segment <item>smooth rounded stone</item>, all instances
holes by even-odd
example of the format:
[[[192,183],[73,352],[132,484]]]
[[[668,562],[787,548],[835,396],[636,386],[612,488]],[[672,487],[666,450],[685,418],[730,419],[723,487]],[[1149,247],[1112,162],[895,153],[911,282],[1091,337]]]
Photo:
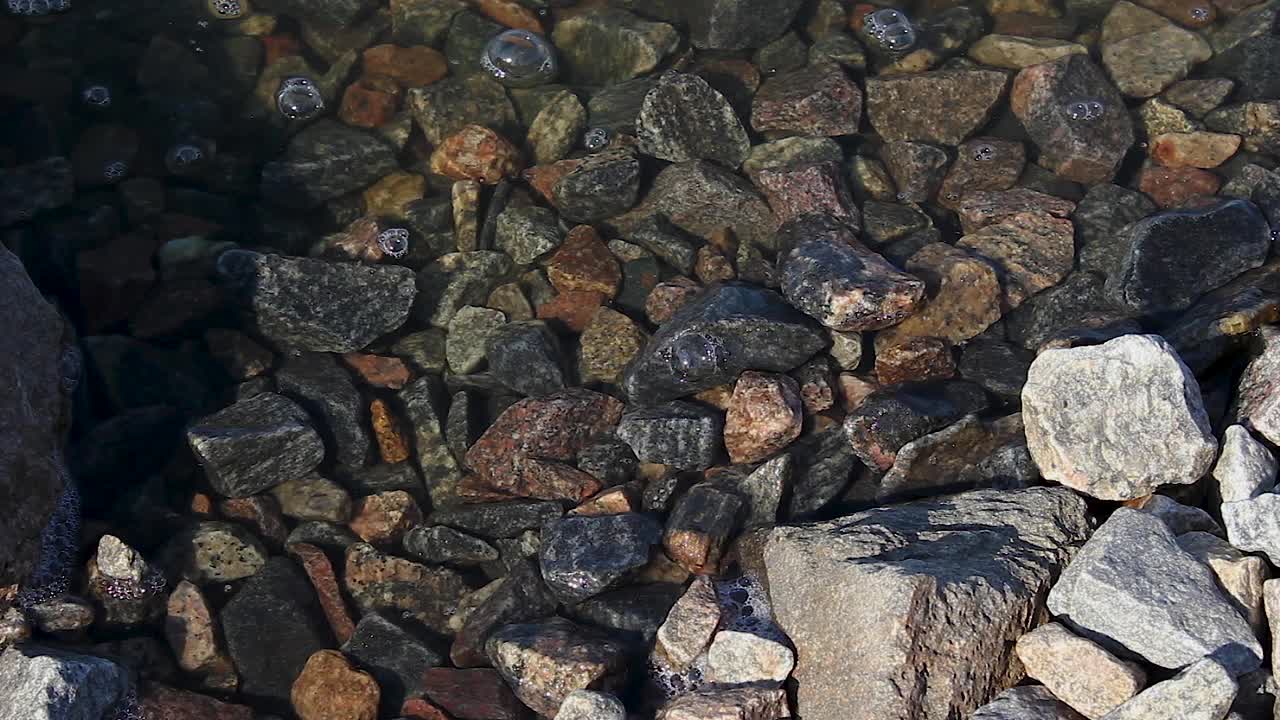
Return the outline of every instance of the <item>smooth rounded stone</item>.
[[[459,374],[474,373],[483,367],[486,357],[486,344],[489,337],[494,330],[506,323],[506,317],[500,311],[474,306],[463,306],[450,321],[446,350],[450,370]]]
[[[1060,623],[1050,622],[1035,629],[1018,639],[1015,650],[1029,677],[1039,681],[1058,698],[1091,720],[1096,720],[1133,697],[1147,685],[1146,673],[1135,663],[1122,660],[1090,640],[1073,633]]]
[[[984,65],[1015,70],[1050,61],[1072,54],[1087,54],[1088,50],[1085,46],[1069,41],[1045,37],[1024,37],[992,33],[982,37],[979,41],[970,46],[967,53],[970,58]]]
[[[504,385],[521,394],[533,396],[546,395],[566,388],[565,365],[558,342],[543,320],[509,323],[496,328],[490,332],[486,345],[486,354],[491,372]]]
[[[1221,587],[1225,590],[1259,637],[1263,637],[1266,629],[1266,616],[1264,612],[1264,584],[1272,574],[1267,561],[1260,557],[1243,553],[1215,534],[1201,531],[1180,534],[1176,539],[1179,547],[1212,569]]]
[[[828,343],[816,323],[790,306],[776,292],[743,284],[727,283],[714,286],[684,306],[668,319],[628,368],[624,376],[623,387],[633,402],[658,403],[706,390],[729,382],[745,369],[786,373],[802,364]]]
[[[779,232],[781,242],[789,245],[793,237],[797,242],[780,265],[782,292],[789,302],[827,327],[837,331],[875,330],[894,325],[916,312],[924,298],[925,287],[923,282],[898,270],[880,256],[859,243],[851,230],[830,217],[806,217],[784,226]]]
[[[323,521],[342,524],[350,520],[352,509],[352,500],[347,490],[337,483],[313,472],[302,477],[279,484],[271,489],[271,494],[279,504],[281,513],[288,517],[303,521]]]
[[[263,167],[260,192],[267,201],[289,209],[300,210],[313,209],[326,202],[366,187],[397,168],[394,150],[378,136],[327,120],[322,120],[308,127],[291,140],[283,158],[268,163]]]
[[[1280,466],[1271,451],[1259,441],[1242,425],[1231,425],[1224,431],[1221,453],[1211,475],[1218,481],[1218,494],[1223,502],[1247,500],[1274,489],[1278,470]]]
[[[945,145],[958,145],[988,121],[996,105],[1003,95],[1008,81],[1005,73],[993,70],[939,70],[928,72],[867,78],[867,113],[876,132],[887,141],[915,141]]]
[[[0,702],[0,709],[7,717],[37,720],[95,720],[108,716],[131,692],[130,669],[107,658],[77,653],[67,649],[27,644],[20,648],[11,646],[0,655],[0,688],[4,688],[4,695]]]
[[[506,625],[491,636],[486,643],[487,655],[521,701],[540,715],[554,717],[571,692],[590,688],[609,691],[622,688],[627,664],[627,647],[600,631],[587,628],[561,618],[553,618],[544,622]]]
[[[1097,346],[1052,350],[1041,353],[1032,364],[1021,396],[1029,450],[1045,477],[1099,499],[1128,500],[1150,494],[1163,484],[1191,484],[1212,466],[1217,448],[1195,378],[1163,338],[1153,335],[1126,335]]]
[[[1142,193],[1109,183],[1091,186],[1084,197],[1080,200],[1071,216],[1081,246],[1078,253],[1080,268],[1101,273],[1108,276],[1118,271],[1125,259],[1127,247],[1123,231],[1128,225],[1154,213],[1156,208],[1153,202]]]
[[[525,144],[532,149],[532,162],[537,165],[554,163],[567,157],[586,128],[587,118],[586,109],[578,98],[569,91],[565,90],[557,94],[538,114],[530,124]]]
[[[566,76],[571,82],[586,85],[613,85],[648,74],[679,46],[680,37],[675,28],[665,22],[652,22],[619,8],[595,8],[556,22],[551,37],[562,59]]]
[[[802,4],[801,0],[693,0],[682,7],[690,25],[691,43],[701,50],[737,50],[762,47],[781,35],[790,26]]]
[[[1214,168],[1224,163],[1234,155],[1241,143],[1241,138],[1236,135],[1198,131],[1187,133],[1166,133],[1155,136],[1151,141],[1150,154],[1155,161],[1167,167],[1181,167]]]
[[[247,497],[287,480],[301,477],[316,467],[324,459],[324,446],[304,410],[291,400],[273,393],[263,393],[249,399],[240,401],[218,412],[195,421],[187,430],[188,443],[215,491],[228,497]]]
[[[1238,690],[1235,676],[1239,674],[1213,657],[1206,657],[1191,664],[1172,678],[1155,684],[1106,715],[1103,720],[1219,720],[1229,711]]]
[[[539,560],[543,576],[548,586],[564,603],[575,603],[601,593],[630,571],[644,566],[649,562],[651,547],[661,540],[661,527],[650,516],[633,513],[604,516],[572,516],[550,521],[543,528]]]
[[[1269,226],[1259,209],[1248,200],[1222,200],[1202,209],[1165,211],[1134,223],[1128,230],[1128,251],[1119,271],[1107,281],[1107,294],[1115,303],[1143,312],[1185,308],[1203,293],[1223,285],[1240,274],[1264,263],[1272,243]],[[1205,237],[1215,238],[1215,242],[1204,242]]]
[[[1133,126],[1122,97],[1103,72],[1087,55],[1072,55],[1026,68],[1015,77],[1010,94],[1011,108],[1040,152],[1039,162],[1063,179],[1090,184],[1110,181],[1134,140]],[[1072,117],[1073,108],[1082,96],[1100,103],[1100,116],[1089,120],[1077,120]]]
[[[905,141],[890,141],[882,149],[882,158],[898,189],[897,200],[905,202],[921,203],[932,200],[944,180],[948,161],[947,153],[941,148],[924,143]]]
[[[889,348],[916,337],[935,337],[959,344],[979,335],[1000,318],[1002,312],[1000,303],[1003,293],[996,271],[989,263],[963,250],[941,242],[931,242],[911,255],[905,263],[905,270],[925,280],[926,295],[919,309],[894,326],[876,335],[875,349]]]
[[[996,223],[991,224],[961,238],[956,245],[988,261],[999,270],[1003,288],[1004,305],[1009,308],[1015,308],[1034,295],[1057,284],[1072,270],[1075,253],[1074,227],[1071,220],[1056,218],[1046,212],[1033,211],[1015,214]]]
[[[709,646],[721,620],[721,606],[713,583],[707,576],[697,576],[670,609],[665,619],[657,630],[653,652],[672,668],[680,671],[690,666]]]
[[[1257,668],[1263,654],[1251,628],[1219,586],[1211,570],[1180,549],[1168,527],[1153,515],[1121,507],[1098,529],[1070,563],[1048,596],[1048,609],[1074,631],[1109,648],[1121,648],[1162,668],[1177,669],[1211,654],[1237,675]]]
[[[768,78],[751,100],[751,127],[758,132],[778,131],[811,136],[837,136],[855,134],[862,114],[863,98],[861,89],[849,78],[841,67],[835,63],[823,62]]]
[[[1102,44],[1101,59],[1118,89],[1127,96],[1143,98],[1154,96],[1177,81],[1186,77],[1193,67],[1211,58],[1213,54],[1212,47],[1198,34],[1167,22],[1163,27]]]
[[[783,683],[790,674],[795,664],[795,654],[784,644],[752,633],[729,630],[722,630],[716,634],[707,652],[709,681],[726,685]]]
[[[417,526],[406,533],[402,541],[405,551],[429,563],[468,566],[478,565],[498,560],[499,556],[498,550],[484,540],[445,526]]]
[[[641,462],[658,463],[685,470],[702,470],[714,465],[722,452],[723,419],[718,411],[704,406],[682,401],[675,401],[663,405],[632,410],[624,414],[616,430],[617,436],[628,444]]]
[[[468,125],[485,126],[505,137],[520,137],[520,124],[514,108],[503,85],[488,75],[478,72],[447,78],[423,87],[410,89],[407,94],[406,106],[412,114],[414,121],[433,146],[438,146]],[[479,51],[475,56],[478,67]]]
[[[375,720],[377,716],[380,691],[377,682],[368,673],[354,668],[349,660],[340,652],[326,649],[318,651],[309,658],[291,688],[291,703],[300,720]]]
[[[887,717],[928,717],[963,716],[990,698],[1014,669],[1013,640],[1028,630],[1045,589],[1090,531],[1085,502],[1066,489],[1032,488],[1019,490],[978,490],[938,499],[888,506],[822,523],[768,530],[761,551],[776,622],[792,641],[799,659],[793,675],[798,684],[797,706],[808,720],[880,720]],[[919,690],[900,692],[902,681]],[[904,597],[920,598],[922,603],[901,603]]]
[[[190,526],[172,538],[162,552],[163,564],[176,574],[197,584],[204,584],[233,581],[254,575],[267,563],[269,555],[266,548],[259,539],[241,525],[222,521],[201,521]]]
[[[566,696],[555,716],[555,720],[626,720],[626,710],[624,706],[617,698],[610,694],[589,690],[575,690]]]
[[[449,634],[448,621],[457,611],[461,599],[474,589],[462,575],[448,568],[427,566],[378,551],[368,543],[356,543],[346,548],[342,576],[343,586],[361,614],[383,612],[417,622],[436,633]]]
[[[635,205],[640,193],[640,161],[630,149],[619,148],[605,150],[582,159],[573,169],[554,183],[551,193],[551,200],[564,217],[574,222],[593,223],[624,213]]]
[[[664,76],[645,97],[637,122],[637,129],[640,151],[648,155],[672,162],[706,159],[734,168],[741,164],[750,149],[750,142],[744,128],[727,100],[698,75],[671,73]]]
[[[991,702],[978,708],[972,716],[971,720],[1082,720],[1086,718],[1058,699],[1046,687],[1026,685],[1011,688],[997,695]]]

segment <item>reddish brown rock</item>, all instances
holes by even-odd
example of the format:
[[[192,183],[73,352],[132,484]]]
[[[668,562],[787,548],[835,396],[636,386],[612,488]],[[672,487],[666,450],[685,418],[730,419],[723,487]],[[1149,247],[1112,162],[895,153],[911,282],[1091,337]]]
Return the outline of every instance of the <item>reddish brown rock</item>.
[[[856,228],[860,225],[859,211],[853,202],[839,165],[833,161],[803,166],[762,169],[751,178],[766,197],[780,224],[805,214],[816,213],[827,214],[840,219]]]
[[[422,87],[436,82],[447,75],[448,69],[447,61],[442,53],[432,48],[424,46],[401,47],[391,44],[383,44],[368,48],[363,53],[363,69],[366,74],[384,76],[392,79],[404,88]]]
[[[476,9],[496,22],[506,27],[522,29],[541,35],[544,30],[536,14],[531,10],[512,0],[470,0]]]
[[[424,691],[431,701],[459,720],[521,720],[528,717],[528,710],[516,697],[497,671],[489,668],[476,669],[431,668],[426,672],[423,682]]]
[[[220,639],[213,612],[204,595],[197,586],[185,580],[180,580],[168,598],[164,623],[164,634],[179,666],[184,671],[200,677],[200,683],[206,687],[227,691],[235,690],[239,683],[235,668]]]
[[[718,282],[732,280],[736,273],[730,260],[719,250],[708,244],[698,248],[695,258],[694,272],[701,282],[708,285]]]
[[[1011,216],[1021,213],[1034,211],[1045,213],[1053,217],[1062,218],[1070,217],[1075,208],[1075,203],[1050,195],[1026,188],[1019,187],[1004,191],[979,191],[966,193],[959,204],[958,211],[964,233],[972,233],[988,225],[1000,222]]]
[[[343,362],[369,386],[397,390],[402,389],[412,378],[411,370],[401,358],[360,353],[349,353],[342,356]]]
[[[886,385],[903,382],[952,377],[957,372],[949,343],[939,338],[929,337],[916,337],[886,348],[876,353],[875,364],[876,375],[880,383]]]
[[[616,295],[622,277],[617,261],[594,229],[588,225],[579,225],[570,231],[564,241],[548,261],[546,268],[548,279],[559,292],[585,291],[599,293],[609,298]]]
[[[292,687],[290,697],[293,708],[300,720],[376,720],[380,691],[376,682],[368,673],[355,669],[342,653],[335,650],[320,650],[311,656]]]
[[[1182,206],[1194,198],[1216,194],[1221,184],[1220,178],[1211,172],[1193,167],[1172,168],[1149,165],[1141,171],[1138,182],[1138,188],[1149,196],[1159,207],[1167,209]]]
[[[77,260],[81,304],[85,311],[86,333],[95,334],[112,325],[127,319],[143,301],[156,279],[151,259],[160,242],[148,232],[133,232],[121,236],[103,247],[84,250],[79,253]]]
[[[406,437],[401,428],[401,424],[392,412],[386,402],[381,399],[373,399],[370,404],[370,414],[371,424],[377,443],[380,455],[384,463],[393,464],[406,461],[410,456],[410,448]]]
[[[352,531],[367,542],[377,545],[397,544],[404,533],[414,526],[422,523],[422,513],[416,501],[406,491],[396,490],[374,494],[360,499],[355,504],[354,519],[348,524]]]
[[[407,698],[400,709],[400,716],[414,720],[451,720],[444,711],[424,698]]]
[[[430,164],[432,172],[457,180],[474,180],[491,185],[505,178],[517,176],[521,169],[521,159],[519,151],[510,141],[489,128],[472,124],[464,127],[453,135],[445,139],[431,155]]]
[[[611,515],[642,511],[642,485],[629,483],[604,490],[569,511],[568,515],[594,516]]]
[[[811,136],[837,136],[857,133],[862,111],[863,98],[861,89],[835,63],[819,63],[794,71],[777,75],[764,82],[753,98],[751,113],[751,125],[758,132],[776,130]]]
[[[553,189],[560,180],[582,164],[582,159],[566,159],[547,165],[541,165],[528,168],[521,174],[525,181],[547,201],[554,205],[554,198]]]
[[[646,315],[652,324],[659,325],[665,323],[673,314],[702,291],[702,287],[692,280],[681,276],[656,284],[646,298],[645,307]]]
[[[803,420],[803,409],[796,381],[785,375],[745,370],[739,377],[727,410],[724,428],[724,442],[732,463],[754,463],[770,457],[791,443],[800,433]]]
[[[1198,131],[1187,133],[1165,133],[1157,136],[1152,140],[1150,150],[1151,157],[1158,163],[1166,167],[1193,167],[1205,169],[1217,167],[1228,160],[1239,149],[1242,138],[1238,135]]]
[[[223,702],[207,696],[161,685],[155,682],[147,682],[145,691],[139,700],[144,720],[253,720],[255,716],[253,710],[248,706]]]
[[[895,326],[877,334],[875,344],[876,352],[914,337],[941,337],[954,344],[961,343],[979,334],[1001,317],[1002,290],[996,272],[990,264],[954,246],[939,242],[926,245],[906,261],[906,270],[925,280],[928,291],[928,298],[922,310]]]
[[[364,128],[378,128],[390,121],[395,114],[402,88],[393,80],[382,76],[366,75],[347,86],[344,91],[339,111],[339,118],[348,125]]]
[[[948,208],[957,209],[961,200],[969,193],[977,191],[997,191],[1012,188],[1022,173],[1025,163],[1025,148],[1021,142],[996,138],[980,137],[968,141],[957,147],[956,160],[948,170],[937,193],[938,202]]]
[[[343,599],[333,566],[328,557],[319,547],[305,543],[294,543],[287,546],[288,553],[301,564],[315,590],[322,610],[339,644],[345,644],[354,632],[355,625]]]
[[[601,293],[590,291],[571,291],[559,293],[549,301],[537,306],[537,318],[558,322],[574,333],[580,333],[584,331],[600,306],[609,299]]]
[[[288,535],[288,531],[279,504],[272,496],[257,495],[244,498],[229,498],[221,500],[218,506],[221,513],[225,518],[239,521],[251,527],[255,532],[268,546],[277,551],[282,548]]]
[[[862,404],[864,400],[880,387],[875,383],[850,373],[841,373],[836,380],[840,389],[842,405],[846,412],[851,412]]]

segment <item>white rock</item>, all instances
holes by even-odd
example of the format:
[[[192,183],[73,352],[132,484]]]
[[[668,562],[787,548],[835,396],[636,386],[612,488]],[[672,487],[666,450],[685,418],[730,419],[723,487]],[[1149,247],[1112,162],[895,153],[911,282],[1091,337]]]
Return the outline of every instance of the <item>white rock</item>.
[[[1212,472],[1213,476],[1218,482],[1220,498],[1224,502],[1247,500],[1274,489],[1278,466],[1277,461],[1267,447],[1257,440],[1241,425],[1231,425],[1224,433],[1221,454]]]
[[[789,648],[778,642],[750,633],[725,630],[716,634],[708,651],[708,660],[712,682],[730,685],[771,682],[780,683],[788,677],[794,667],[794,654]]]
[[[1233,502],[1224,502],[1221,507],[1221,511],[1229,542],[1238,549],[1248,552],[1263,552],[1273,564],[1280,565],[1280,494],[1266,493],[1250,499]]]
[[[556,715],[554,720],[625,720],[626,715],[625,707],[617,698],[610,694],[587,690],[575,690],[566,697]]]

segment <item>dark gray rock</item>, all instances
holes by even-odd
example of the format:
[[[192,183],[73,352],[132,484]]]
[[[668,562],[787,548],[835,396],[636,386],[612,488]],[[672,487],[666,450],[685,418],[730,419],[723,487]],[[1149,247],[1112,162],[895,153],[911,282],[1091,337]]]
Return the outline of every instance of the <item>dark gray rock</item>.
[[[1280,96],[1280,81],[1273,71],[1280,59],[1280,38],[1272,29],[1269,33],[1267,27],[1269,21],[1274,27],[1274,6],[1260,4],[1236,17],[1213,38],[1216,54],[1204,67],[1211,77],[1224,77],[1236,81],[1232,97],[1235,102],[1273,100]],[[1251,35],[1242,39],[1234,31],[1243,29]],[[1236,39],[1240,40],[1227,47],[1225,45]]]
[[[1120,647],[1160,667],[1176,669],[1210,655],[1237,676],[1260,666],[1262,649],[1249,626],[1217,584],[1212,571],[1180,548],[1166,525],[1154,515],[1121,507],[1098,529],[1070,563],[1048,596],[1048,609],[1076,631],[1110,647]]]
[[[803,435],[788,449],[794,463],[791,472],[791,491],[784,508],[783,519],[790,521],[811,520],[823,510],[837,501],[849,486],[860,464],[842,428],[835,425],[820,432]]]
[[[552,201],[564,217],[575,222],[594,223],[625,212],[635,205],[640,191],[640,160],[627,149],[609,149],[587,157],[575,168],[556,182],[552,189]]]
[[[509,501],[464,505],[437,508],[427,518],[427,523],[448,526],[491,540],[516,537],[528,530],[541,528],[545,523],[558,519],[565,513],[559,502],[515,500]]]
[[[313,589],[305,574],[288,558],[277,556],[250,579],[218,614],[229,652],[241,679],[240,691],[245,697],[266,701],[276,706],[288,707],[291,687],[312,654],[333,645],[332,635],[325,622]]]
[[[486,353],[491,373],[506,386],[519,393],[529,396],[545,395],[566,388],[565,363],[558,342],[544,321],[522,321],[505,324],[491,332],[487,341]]]
[[[807,720],[876,720],[911,717],[964,717],[1022,675],[1022,667],[1013,654],[1013,642],[1038,621],[1041,600],[1053,579],[1090,532],[1085,502],[1066,489],[1033,488],[1013,491],[979,490],[943,498],[879,508],[825,523],[771,529],[763,539],[762,553],[774,618],[796,647],[797,704]]]
[[[975,711],[972,720],[1085,720],[1085,717],[1057,698],[1044,686],[1019,686],[1007,690],[999,694],[990,702]]]
[[[453,16],[445,41],[444,52],[447,58],[451,75],[459,76],[474,75],[487,76],[477,59],[483,56],[488,41],[505,30],[504,26],[483,15],[468,9]]]
[[[578,602],[604,591],[630,571],[648,564],[652,546],[660,542],[662,530],[656,521],[648,516],[634,513],[624,513],[619,515],[597,516],[571,516],[549,522],[543,529],[541,549],[539,555],[542,574],[548,586],[563,602]]]
[[[287,356],[275,377],[280,393],[296,401],[312,416],[322,420],[317,428],[332,451],[333,458],[339,469],[349,471],[362,467],[367,459],[370,441],[364,418],[365,405],[350,376],[331,355],[315,353]]]
[[[289,535],[285,545],[297,543],[311,544],[331,551],[342,552],[351,545],[360,542],[360,538],[344,526],[331,523],[316,521],[300,523]]]
[[[634,135],[636,131],[636,122],[645,96],[656,84],[659,78],[650,76],[633,79],[604,87],[592,95],[588,103],[589,116],[588,127],[603,127],[615,134],[620,133]]]
[[[944,179],[949,159],[946,151],[939,147],[924,143],[908,141],[894,141],[886,144],[882,152],[882,159],[898,190],[897,199],[906,202],[922,203],[932,200],[937,193]]]
[[[432,144],[437,146],[467,125],[476,124],[490,127],[507,138],[524,136],[515,110],[502,84],[487,74],[476,72],[452,76],[421,88],[411,89],[407,94],[406,105],[417,125]],[[423,0],[408,0],[402,4],[419,3]],[[478,70],[479,64],[477,52],[474,67]]]
[[[262,196],[271,203],[295,210],[307,210],[365,187],[398,168],[394,149],[376,135],[328,120],[322,120],[305,129],[291,140],[283,159],[269,162],[263,168],[260,189]]]
[[[671,164],[657,175],[643,206],[661,213],[676,226],[705,240],[727,227],[741,243],[773,249],[773,238],[777,223],[773,213],[766,201],[746,179],[717,164],[701,160]]]
[[[1023,349],[1003,341],[980,336],[965,345],[961,352],[958,368],[961,377],[981,386],[989,392],[1009,402],[1018,403],[1034,355]]]
[[[511,258],[503,253],[491,251],[473,251],[446,254],[417,273],[416,284],[419,291],[413,307],[414,318],[437,328],[446,328],[460,308],[467,305],[484,306],[493,289],[502,284],[513,269]]]
[[[512,563],[510,570],[497,589],[470,612],[455,636],[450,651],[450,658],[457,667],[481,667],[489,664],[484,647],[490,635],[504,625],[541,619],[554,614],[559,603],[544,582],[535,562],[521,559]]]
[[[638,222],[628,229],[625,239],[644,248],[686,276],[694,275],[697,252],[699,243],[693,238],[660,215],[653,215]]]
[[[1115,308],[1107,298],[1104,288],[1105,278],[1095,272],[1075,271],[1056,286],[1035,295],[1006,316],[1004,320],[1010,340],[1026,349],[1034,351],[1049,342],[1072,337],[1089,338],[1101,341],[1126,333],[1141,331],[1136,323],[1129,320],[1133,312]]]
[[[665,620],[671,608],[684,592],[683,586],[675,583],[646,583],[622,588],[601,593],[568,608],[569,615],[578,621],[607,629],[622,637],[635,640],[637,645],[652,643],[659,628]]]
[[[379,703],[381,715],[396,716],[407,697],[422,696],[424,671],[444,663],[444,659],[430,647],[426,638],[408,627],[400,625],[381,615],[375,613],[363,616],[356,626],[353,634],[341,648],[343,653],[357,662],[361,669],[371,674],[380,689]]]
[[[981,412],[989,403],[980,386],[962,381],[933,381],[922,383],[910,383],[876,390],[847,416],[844,423],[844,430],[855,454],[869,467],[884,471],[893,466],[899,449],[913,440],[952,424],[967,414]]]
[[[271,393],[263,393],[247,400],[242,400],[214,414],[195,421],[187,430],[187,440],[197,460],[201,463],[214,490],[227,497],[248,497],[280,483],[301,477],[318,466],[324,457],[324,446],[303,409],[285,397]]]
[[[55,156],[36,162],[0,170],[0,228],[31,220],[42,211],[55,209],[70,203],[74,195],[75,182],[71,164],[65,157]]]
[[[433,505],[444,505],[456,500],[458,486],[462,479],[462,472],[455,457],[444,436],[436,401],[437,389],[429,376],[414,381],[401,390],[398,396],[405,416],[413,432],[414,446],[416,451],[413,459],[425,483]]]
[[[65,649],[28,644],[18,647],[9,647],[0,656],[0,688],[4,689],[0,701],[0,716],[17,720],[96,720],[109,716],[130,692],[130,673],[127,667],[102,657],[76,653]]]
[[[711,408],[683,401],[676,401],[659,406],[635,409],[624,414],[617,428],[617,436],[629,445],[636,456],[643,462],[664,464],[683,470],[702,470],[714,465],[722,453],[723,418],[720,412]]]
[[[925,229],[931,225],[930,217],[913,205],[867,200],[862,207],[862,222],[864,233],[864,238],[868,245],[875,247],[898,240]]]
[[[1079,267],[1084,270],[1096,272],[1108,277],[1118,273],[1126,259],[1129,248],[1128,238],[1124,231],[1129,224],[1136,222],[1155,212],[1156,206],[1145,194],[1113,184],[1106,183],[1091,186],[1071,215],[1079,244]]]
[[[681,162],[699,159],[711,160],[732,168],[738,167],[746,157],[751,145],[746,132],[728,101],[702,78],[694,74],[672,73],[663,76],[659,82],[645,97],[637,123],[640,152],[671,162]]]
[[[692,487],[676,501],[665,526],[663,540],[668,556],[691,572],[700,574],[715,573],[718,569],[728,543],[742,522],[745,500],[743,496],[730,488],[710,482],[704,482]]]
[[[521,702],[543,716],[554,717],[565,698],[574,691],[590,687],[608,691],[621,690],[624,684],[628,658],[628,648],[605,633],[557,617],[542,622],[506,625],[491,636],[486,644],[486,653]]]
[[[679,45],[680,37],[675,28],[664,22],[653,22],[621,9],[613,7],[599,7],[565,18],[555,23],[552,39],[563,62],[565,74],[571,83],[595,86],[615,86],[650,72]],[[647,3],[638,8],[644,11],[651,10]],[[646,11],[646,17],[662,18]]]
[[[625,371],[623,386],[632,402],[658,403],[699,392],[730,381],[745,369],[786,372],[802,364],[828,342],[816,323],[790,306],[777,293],[757,287],[731,283],[714,286],[684,306],[667,321]]]
[[[508,207],[497,216],[495,240],[496,248],[508,254],[517,265],[528,265],[558,248],[564,238],[559,226],[555,212],[549,209],[540,207]]]
[[[473,566],[497,560],[499,556],[498,550],[484,540],[445,526],[416,526],[406,533],[402,540],[405,551],[428,563],[462,566]]]
[[[1240,274],[1264,263],[1271,248],[1270,226],[1258,208],[1249,201],[1236,199],[1222,201],[1203,209],[1165,211],[1132,224],[1127,233],[1127,252],[1118,272],[1109,279],[1106,287],[1108,294],[1117,304],[1142,312],[1187,308],[1199,295],[1225,284]]]
[[[690,26],[692,44],[701,49],[732,50],[761,47],[784,33],[790,25],[802,3],[801,0],[691,0],[685,10]]]
[[[578,468],[597,478],[606,487],[622,484],[634,478],[639,462],[628,444],[617,437],[608,436],[599,438],[593,443],[579,451],[576,459]]]

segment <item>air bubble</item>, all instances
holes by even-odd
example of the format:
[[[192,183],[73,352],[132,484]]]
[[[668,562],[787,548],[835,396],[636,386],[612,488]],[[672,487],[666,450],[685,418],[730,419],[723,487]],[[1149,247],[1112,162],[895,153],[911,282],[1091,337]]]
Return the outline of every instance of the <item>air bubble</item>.
[[[1192,20],[1199,22],[1207,21],[1210,17],[1210,10],[1207,6],[1200,5],[1190,8],[1189,15]]]
[[[305,77],[296,76],[284,79],[276,95],[277,108],[282,115],[291,120],[298,120],[309,119],[321,113],[325,107],[324,101],[317,87],[310,79]]]
[[[698,333],[687,333],[673,340],[666,353],[666,359],[673,374],[685,381],[695,381],[711,376],[720,371],[726,360],[723,347],[717,340]]]
[[[41,16],[70,9],[70,0],[9,0],[6,4],[9,11],[15,15],[32,16]]]
[[[84,104],[94,108],[103,109],[109,108],[112,104],[113,100],[110,88],[102,84],[93,84],[87,86],[82,90],[80,95],[81,99]]]
[[[547,82],[555,76],[558,70],[554,48],[542,37],[526,30],[507,30],[494,37],[486,46],[481,57],[481,64],[485,71],[509,87],[529,87]]]
[[[208,6],[213,15],[221,19],[235,19],[241,17],[244,13],[243,5],[237,0],[209,0]]]
[[[917,40],[917,33],[910,19],[901,11],[891,8],[884,8],[867,14],[864,18],[864,25],[867,35],[886,49],[893,52],[903,52],[915,45]]]
[[[991,160],[995,157],[996,151],[995,147],[988,143],[979,143],[974,147],[972,156],[975,161],[987,161]]]
[[[409,231],[402,228],[390,228],[381,232],[377,237],[378,245],[384,254],[393,258],[400,258],[407,254],[409,247]]]
[[[1095,98],[1076,98],[1068,101],[1066,108],[1068,116],[1073,120],[1083,122],[1092,122],[1101,118],[1107,109],[1102,101]]]
[[[116,182],[126,177],[129,171],[129,167],[126,162],[117,160],[107,163],[103,169],[103,178],[110,182]]]
[[[209,153],[199,144],[192,142],[182,142],[170,148],[165,157],[165,166],[170,173],[178,176],[194,174],[206,166],[209,159]]]
[[[595,127],[588,130],[583,137],[583,145],[586,150],[593,152],[597,152],[607,147],[611,140],[611,133],[607,128],[601,127]]]

